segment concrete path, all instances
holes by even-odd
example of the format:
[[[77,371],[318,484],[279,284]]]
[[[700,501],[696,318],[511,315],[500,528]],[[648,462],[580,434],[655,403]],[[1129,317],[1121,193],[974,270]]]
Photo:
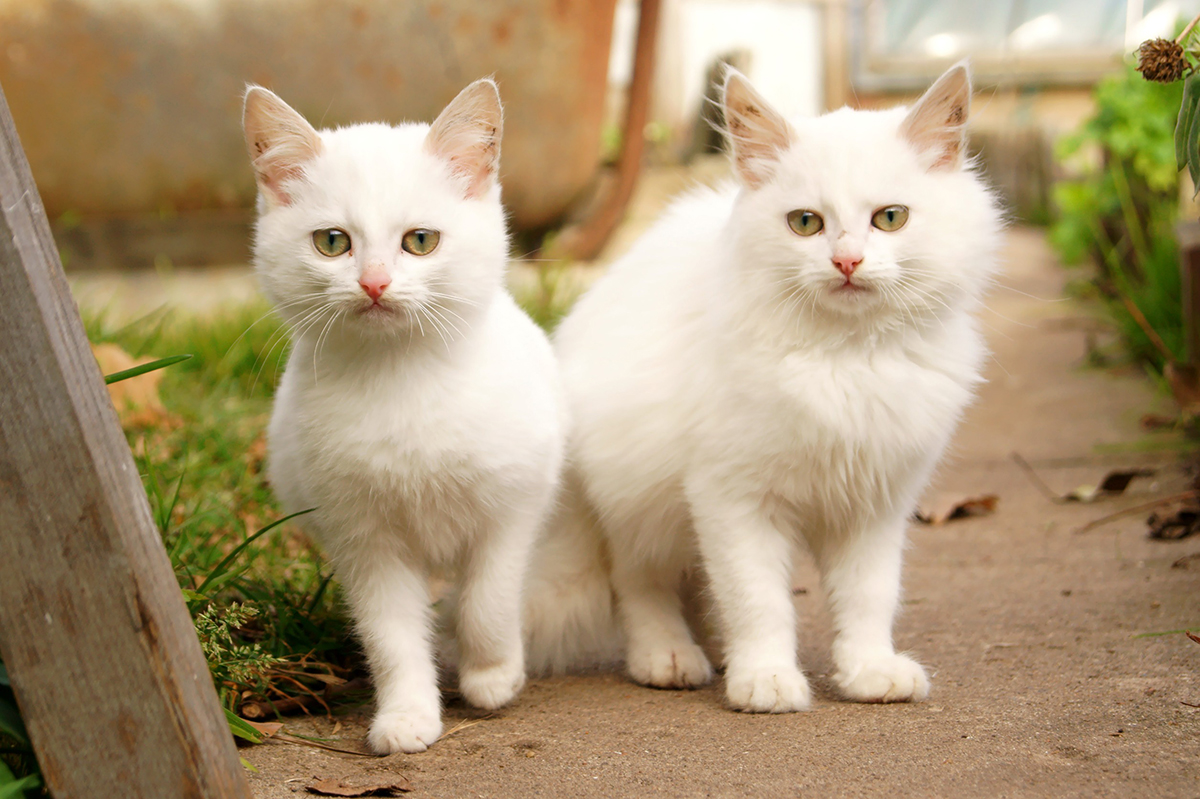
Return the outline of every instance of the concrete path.
[[[829,631],[818,582],[810,569],[801,574],[802,659],[818,698],[811,713],[752,717],[723,708],[720,684],[694,692],[649,690],[610,673],[533,681],[513,707],[486,717],[453,702],[446,713],[450,733],[423,755],[367,758],[274,742],[242,751],[260,771],[250,778],[261,799],[291,796],[313,777],[366,781],[400,772],[411,780],[414,796],[908,796],[919,797],[1200,796],[1200,711],[1183,703],[1200,704],[1200,647],[1180,634],[1136,638],[1141,633],[1200,628],[1200,539],[1161,543],[1146,539],[1143,513],[1080,535],[1073,531],[1092,519],[1184,488],[1188,480],[1170,453],[1145,451],[1157,441],[1137,427],[1141,413],[1169,410],[1140,373],[1083,369],[1087,309],[1058,300],[1065,278],[1036,231],[1012,231],[1007,271],[985,314],[995,355],[981,400],[969,415],[933,492],[954,495],[999,494],[995,515],[915,528],[905,575],[906,599],[897,642],[929,666],[935,687],[929,701],[914,705],[868,706],[838,701],[829,681]],[[1049,503],[1009,456],[1018,450],[1058,492],[1097,481],[1111,468],[1152,464],[1159,475],[1135,482],[1124,497],[1090,505]],[[288,721],[288,731],[336,739],[332,745],[353,749],[363,746],[365,714],[354,713],[336,718]]]

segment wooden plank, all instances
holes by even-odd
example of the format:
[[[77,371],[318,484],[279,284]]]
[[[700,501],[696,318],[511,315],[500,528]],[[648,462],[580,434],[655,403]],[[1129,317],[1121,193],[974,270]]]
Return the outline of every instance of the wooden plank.
[[[150,511],[147,498],[68,289],[44,213],[3,94],[0,89],[0,379],[0,648],[48,786],[55,797],[120,797],[154,799],[251,796],[193,628]]]

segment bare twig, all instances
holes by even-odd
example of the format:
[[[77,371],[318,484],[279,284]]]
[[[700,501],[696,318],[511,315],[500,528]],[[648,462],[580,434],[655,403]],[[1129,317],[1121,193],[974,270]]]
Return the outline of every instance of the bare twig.
[[[442,740],[463,729],[473,726],[491,718],[491,714],[475,719],[468,719],[459,723],[441,735],[438,740]]]
[[[1045,495],[1048,500],[1056,504],[1065,504],[1066,500],[1058,494],[1049,486],[1044,482],[1030,464],[1018,453],[1014,451],[1011,453],[1011,457],[1014,461],[1029,477],[1034,486]]]
[[[319,742],[302,738],[285,733],[279,732],[268,741],[278,741],[282,743],[307,746],[340,753],[363,757],[375,757],[375,755],[370,753],[333,746]]]
[[[1182,44],[1183,42],[1200,20],[1200,15],[1196,15],[1188,24],[1176,39],[1175,42],[1178,44]]]
[[[339,685],[328,685],[322,695],[311,692],[306,695],[290,697],[277,701],[256,701],[244,703],[240,709],[240,715],[250,719],[259,719],[299,712],[307,712],[319,706],[323,706],[328,710],[327,703],[347,693],[369,688],[370,683],[367,678],[359,677]]]
[[[1129,296],[1122,295],[1121,299],[1132,317],[1166,361],[1170,363],[1176,362],[1176,357],[1169,349],[1159,335],[1153,328],[1139,308]]]

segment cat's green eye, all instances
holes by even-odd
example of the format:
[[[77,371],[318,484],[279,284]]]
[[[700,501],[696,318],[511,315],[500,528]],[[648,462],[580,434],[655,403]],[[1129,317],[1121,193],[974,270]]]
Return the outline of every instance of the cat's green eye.
[[[824,226],[822,217],[814,211],[802,209],[789,212],[787,216],[787,223],[794,232],[802,236],[812,236],[821,231]]]
[[[351,247],[351,240],[349,234],[342,230],[335,228],[315,230],[312,235],[312,241],[318,252],[327,257],[336,257],[347,253]]]
[[[419,256],[428,255],[436,249],[440,240],[440,233],[434,230],[422,228],[417,228],[407,232],[402,239],[401,246],[407,252]]]
[[[886,232],[893,232],[903,227],[909,219],[909,211],[907,207],[900,205],[893,205],[882,208],[875,212],[871,220],[874,227]]]

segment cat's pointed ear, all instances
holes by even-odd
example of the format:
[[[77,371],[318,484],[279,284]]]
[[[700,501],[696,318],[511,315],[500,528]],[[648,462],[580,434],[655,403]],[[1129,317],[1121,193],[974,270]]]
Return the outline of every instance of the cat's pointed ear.
[[[474,82],[461,91],[434,121],[426,137],[424,145],[427,152],[447,162],[453,173],[462,178],[467,198],[478,198],[491,188],[498,174],[502,128],[502,109],[498,89],[494,81],[485,78]]]
[[[303,117],[272,92],[259,86],[249,85],[245,95],[243,118],[243,128],[245,139],[259,188],[269,205],[288,205],[291,201],[286,184],[301,175],[305,165],[321,153],[322,145],[319,134]]]
[[[954,170],[962,165],[966,149],[966,127],[972,91],[967,63],[963,60],[946,71],[911,109],[899,128],[902,134],[918,151],[931,153],[933,157],[931,170]]]
[[[758,187],[767,181],[773,173],[780,154],[790,146],[794,134],[789,123],[758,94],[742,74],[730,68],[726,75],[723,93],[723,106],[725,125],[735,171],[743,184],[752,188]]]

